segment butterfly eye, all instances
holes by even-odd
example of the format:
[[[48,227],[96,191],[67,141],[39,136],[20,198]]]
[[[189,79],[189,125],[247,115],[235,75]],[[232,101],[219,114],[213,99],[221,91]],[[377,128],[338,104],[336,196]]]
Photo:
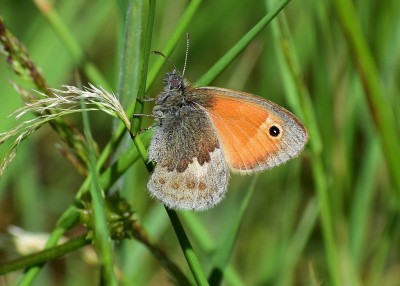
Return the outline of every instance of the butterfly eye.
[[[277,125],[272,125],[271,127],[270,125],[269,132],[270,136],[276,138],[280,137],[281,133],[281,128]]]

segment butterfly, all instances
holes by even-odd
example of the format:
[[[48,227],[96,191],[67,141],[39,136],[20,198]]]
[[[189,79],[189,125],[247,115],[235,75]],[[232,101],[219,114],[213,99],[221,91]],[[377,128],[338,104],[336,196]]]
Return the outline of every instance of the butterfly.
[[[156,163],[147,185],[150,193],[168,207],[174,209],[202,211],[217,205],[226,194],[229,180],[229,170],[242,174],[250,174],[272,168],[281,164],[296,156],[301,152],[308,140],[308,131],[292,113],[272,102],[251,94],[218,87],[194,87],[183,77],[185,68],[181,74],[172,63],[174,69],[166,74],[164,81],[164,90],[156,97],[153,112],[156,122],[153,135],[148,152],[150,160]]]

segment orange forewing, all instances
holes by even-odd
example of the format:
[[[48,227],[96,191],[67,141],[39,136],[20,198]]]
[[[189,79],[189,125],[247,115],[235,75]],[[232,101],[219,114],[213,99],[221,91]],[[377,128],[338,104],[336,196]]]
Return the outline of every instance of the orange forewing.
[[[234,170],[243,171],[249,171],[259,166],[264,164],[268,157],[274,154],[280,150],[279,142],[270,138],[269,133],[268,118],[275,116],[263,106],[251,100],[245,100],[246,97],[250,99],[249,95],[242,93],[237,93],[229,95],[229,90],[216,89],[212,91],[212,104],[207,110],[211,120],[216,130],[222,145],[226,159],[229,164]],[[280,122],[279,118],[273,118],[275,122]]]

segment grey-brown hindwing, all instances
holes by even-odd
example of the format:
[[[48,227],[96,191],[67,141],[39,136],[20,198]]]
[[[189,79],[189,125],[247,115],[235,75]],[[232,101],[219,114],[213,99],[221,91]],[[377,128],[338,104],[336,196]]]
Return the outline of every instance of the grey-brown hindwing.
[[[217,136],[210,120],[205,112],[197,107],[189,104],[177,108],[174,113],[167,113],[158,121],[149,149],[149,158],[157,164],[148,183],[148,187],[151,193],[170,208],[180,209],[203,210],[217,204],[223,197],[226,191],[229,172]]]

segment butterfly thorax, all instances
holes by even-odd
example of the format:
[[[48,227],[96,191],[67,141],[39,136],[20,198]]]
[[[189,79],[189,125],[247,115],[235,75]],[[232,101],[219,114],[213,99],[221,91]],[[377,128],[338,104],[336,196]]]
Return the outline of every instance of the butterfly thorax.
[[[178,72],[175,70],[167,73],[164,79],[164,90],[158,95],[156,99],[155,104],[153,111],[154,115],[158,118],[162,118],[169,115],[177,116],[180,112],[184,112],[191,109],[197,109],[201,106],[208,106],[209,98],[202,94],[196,93],[196,88],[192,87],[190,83]]]

